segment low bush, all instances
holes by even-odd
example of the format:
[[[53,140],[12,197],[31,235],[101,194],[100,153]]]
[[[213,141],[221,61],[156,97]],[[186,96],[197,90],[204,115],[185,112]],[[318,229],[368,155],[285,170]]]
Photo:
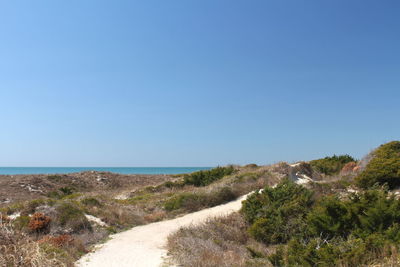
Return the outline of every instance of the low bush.
[[[229,187],[226,186],[219,189],[215,190],[209,194],[207,198],[208,206],[216,206],[221,204],[226,203],[233,200],[237,198],[237,197],[230,187]]]
[[[234,170],[233,166],[229,166],[227,167],[219,167],[209,170],[198,171],[193,173],[184,175],[184,184],[198,186],[196,187],[204,186],[208,185],[224,177],[224,176],[231,175],[234,171]]]
[[[48,197],[53,198],[60,199],[64,198],[68,196],[70,196],[76,191],[73,188],[69,187],[62,187],[58,189],[59,190],[49,192],[47,195]]]
[[[203,208],[216,206],[233,200],[237,197],[229,187],[221,187],[223,188],[216,189],[208,193],[182,193],[178,194],[167,200],[164,204],[164,208],[168,211],[170,211],[182,209],[190,212],[197,211]]]
[[[170,188],[182,188],[185,184],[186,183],[182,180],[180,181],[168,181],[163,184],[165,187]]]
[[[22,231],[28,230],[28,226],[31,219],[29,216],[21,215],[22,216],[18,216],[12,223],[13,223],[13,227],[17,230],[20,231],[24,230]]]
[[[331,175],[339,173],[346,164],[350,162],[354,162],[355,160],[354,158],[348,155],[341,155],[339,156],[335,155],[331,157],[326,157],[322,159],[313,160],[309,162],[312,167],[321,173],[328,175]]]
[[[400,141],[394,141],[382,145],[374,151],[371,154],[369,163],[367,164],[365,168],[356,179],[358,186],[364,188],[368,188],[373,186],[376,184],[381,184],[379,185],[387,184],[391,189],[400,186]]]
[[[42,213],[34,213],[30,219],[28,226],[30,230],[30,231],[38,233],[47,232],[45,231],[49,230],[49,226],[51,221],[51,218],[47,216]]]
[[[294,236],[301,235],[305,226],[307,213],[313,203],[312,192],[307,189],[288,180],[284,180],[274,188],[267,187],[260,193],[254,193],[244,202],[242,207],[241,212],[251,225],[249,232],[254,238],[267,244],[273,244],[285,242]]]
[[[39,240],[38,243],[43,251],[48,254],[52,254],[60,259],[64,262],[73,262],[77,259],[84,254],[88,252],[80,240],[68,234],[62,234],[55,236],[46,236]]]
[[[184,209],[190,211],[194,211],[198,210],[206,205],[206,197],[204,194],[186,193],[181,193],[171,198],[165,202],[164,207],[167,211],[177,210],[180,209]]]
[[[74,238],[71,235],[65,234],[61,235],[55,236],[46,236],[38,241],[39,244],[44,243],[49,243],[56,247],[64,247],[69,245],[73,242]]]
[[[308,226],[309,234],[316,237],[321,236],[327,239],[338,237],[346,238],[351,235],[360,238],[365,238],[372,234],[377,233],[390,237],[386,232],[393,227],[398,227],[397,224],[400,220],[400,201],[396,199],[393,195],[388,196],[388,192],[381,190],[369,190],[360,194],[352,194],[348,200],[342,200],[337,197],[327,197],[321,200],[308,215]]]
[[[34,199],[36,200],[32,200],[25,204],[23,211],[22,209],[22,214],[25,215],[29,215],[35,213],[37,207],[44,205],[46,205],[48,201],[45,199]]]
[[[86,206],[99,207],[103,206],[102,205],[99,200],[93,197],[88,197],[90,198],[85,198],[81,200],[81,203],[85,205]]]
[[[7,215],[10,215],[16,212],[23,210],[25,208],[23,203],[19,202],[15,203],[14,203],[9,206],[8,206],[1,208],[0,207],[0,212]]]
[[[298,239],[293,239],[285,246],[280,246],[273,254],[268,257],[271,262],[274,266],[303,266],[307,267],[320,266],[329,266],[333,267],[340,266],[350,267],[367,266],[399,266],[398,247],[392,243],[388,242],[379,235],[372,235],[365,239],[358,238],[342,239],[334,239],[329,241],[319,238],[315,238],[311,239],[306,242]]]
[[[400,201],[386,191],[379,189],[375,189],[356,194],[352,194],[346,199],[342,199],[336,196],[328,196],[323,198],[310,208],[306,216],[306,222],[302,227],[303,235],[293,235],[288,242],[281,241],[282,246],[273,254],[269,258],[275,266],[358,266],[379,261],[391,260],[392,255],[397,254],[400,237]],[[279,226],[261,222],[257,229],[261,235],[265,232],[279,231]],[[274,220],[278,220],[274,214]],[[261,240],[265,242],[271,240]]]
[[[63,202],[65,203],[62,203],[56,207],[57,214],[57,218],[55,219],[60,226],[72,228],[73,232],[80,232],[84,230],[91,230],[91,226],[89,222],[85,216],[84,215],[83,211],[80,209],[75,205],[71,203]]]

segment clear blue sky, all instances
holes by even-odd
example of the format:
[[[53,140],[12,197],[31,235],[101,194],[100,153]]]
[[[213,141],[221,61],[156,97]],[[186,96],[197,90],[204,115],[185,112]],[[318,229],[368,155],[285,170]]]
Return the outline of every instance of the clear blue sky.
[[[348,153],[359,158],[381,143],[400,138],[400,1],[342,0],[329,1],[313,0],[257,0],[251,1],[217,0],[185,1],[82,0],[62,1],[0,0],[0,166],[211,166],[230,163],[244,164],[253,162],[263,164],[281,161],[309,160],[327,155]]]

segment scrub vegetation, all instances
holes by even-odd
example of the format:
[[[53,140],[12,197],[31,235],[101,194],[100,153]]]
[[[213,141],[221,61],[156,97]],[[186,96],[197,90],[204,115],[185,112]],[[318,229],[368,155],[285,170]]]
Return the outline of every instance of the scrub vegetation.
[[[326,157],[322,159],[319,159],[310,161],[310,165],[318,171],[323,174],[328,175],[338,174],[346,164],[351,162],[355,162],[354,158],[348,155],[341,155],[339,156],[335,155],[331,157]]]
[[[382,145],[368,156],[364,168],[360,162],[355,162],[344,175],[342,170],[346,164],[355,160],[349,156],[335,156],[309,162],[316,171],[323,172],[325,180],[299,185],[287,179],[282,180],[275,186],[266,186],[263,190],[252,194],[243,203],[241,211],[226,217],[213,219],[201,225],[184,228],[169,237],[169,251],[175,261],[184,266],[341,266],[400,266],[400,202],[397,189],[400,170],[400,143],[396,141]]]
[[[168,245],[172,259],[183,266],[379,266],[396,266],[400,264],[398,254],[400,239],[400,204],[396,187],[400,184],[400,142],[395,141],[381,146],[360,162],[347,155],[335,156],[300,164],[279,163],[267,166],[248,165],[219,167],[190,174],[156,177],[154,181],[139,177],[140,183],[129,179],[124,185],[124,179],[114,174],[103,173],[75,174],[84,180],[80,181],[74,176],[56,175],[30,179],[36,184],[20,188],[28,188],[31,195],[38,195],[36,188],[43,190],[39,197],[22,201],[11,201],[0,205],[0,266],[16,266],[15,259],[20,259],[20,266],[72,266],[77,259],[90,250],[92,246],[106,239],[108,235],[136,226],[169,219],[206,208],[226,203],[250,192],[255,192],[244,202],[240,212],[219,218],[212,218],[201,225],[184,228],[169,238]],[[311,178],[304,184],[304,176]],[[299,185],[296,177],[301,177]]]
[[[357,178],[357,183],[360,187],[364,188],[368,188],[374,185],[381,185],[386,184],[391,189],[395,188],[400,186],[400,141],[394,141],[381,146],[371,153],[371,159],[367,165],[365,169]]]
[[[59,187],[43,193],[41,198],[24,201],[12,202],[0,208],[0,215],[7,223],[7,229],[12,229],[13,234],[31,246],[35,245],[36,253],[40,256],[67,266],[72,266],[77,259],[89,251],[92,246],[106,239],[108,235],[136,226],[172,218],[202,209],[231,201],[242,195],[275,182],[277,178],[267,168],[254,166],[243,167],[237,166],[227,166],[189,174],[169,176],[168,180],[157,184],[145,184],[127,189],[120,180],[115,184],[107,174],[95,174],[94,178],[99,183],[108,183],[107,188],[93,192],[75,184],[73,179],[62,176],[54,175],[45,177],[45,181],[50,181],[55,184],[60,183]],[[12,251],[13,243],[5,244],[5,251]],[[8,255],[2,262],[8,262],[12,255]],[[54,266],[55,262],[44,266]],[[26,266],[33,266],[37,263],[30,265],[27,262]],[[120,184],[119,190],[117,184]]]

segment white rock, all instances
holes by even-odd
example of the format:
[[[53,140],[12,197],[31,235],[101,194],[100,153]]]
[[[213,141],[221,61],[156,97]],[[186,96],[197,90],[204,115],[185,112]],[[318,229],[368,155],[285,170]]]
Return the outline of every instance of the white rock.
[[[109,226],[99,218],[96,217],[88,214],[85,214],[85,217],[91,222],[93,222],[101,226],[105,226],[103,227]]]
[[[8,216],[8,218],[12,219],[10,220],[14,220],[19,217],[20,217],[21,213],[19,212],[15,212],[17,213],[13,213],[13,214]]]

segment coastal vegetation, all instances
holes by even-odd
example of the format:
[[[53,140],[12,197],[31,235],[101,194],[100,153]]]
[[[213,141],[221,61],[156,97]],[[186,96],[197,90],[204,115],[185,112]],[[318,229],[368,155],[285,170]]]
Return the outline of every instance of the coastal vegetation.
[[[346,164],[351,162],[355,162],[355,159],[349,155],[339,155],[341,156],[334,155],[334,156],[322,158],[322,159],[313,160],[309,162],[311,166],[321,173],[328,175],[338,174]]]
[[[165,202],[164,206],[167,211],[177,210],[181,209],[185,210],[189,212],[193,212],[207,207],[211,207],[231,201],[239,197],[233,192],[231,188],[227,187],[222,187],[222,188],[214,190],[208,193],[183,193],[177,194],[172,197]]]
[[[184,266],[338,266],[400,266],[400,260],[400,202],[397,189],[400,166],[399,141],[384,144],[375,150],[362,162],[356,162],[349,156],[334,156],[310,162],[312,167],[325,175],[325,180],[300,185],[288,179],[284,179],[275,186],[266,186],[263,190],[255,192],[244,201],[240,212],[226,217],[212,219],[198,226],[186,227],[169,237],[169,251],[174,259]],[[340,174],[347,163],[352,163],[350,171]]]
[[[210,184],[224,177],[225,176],[230,175],[234,172],[234,168],[233,166],[229,166],[227,167],[220,167],[214,168],[210,170],[205,170],[196,172],[189,174],[184,175],[184,179],[183,180],[184,184],[189,185],[193,185],[198,187],[201,186],[205,186]]]
[[[274,181],[274,177],[265,169],[254,166],[243,167],[235,166],[227,166],[190,174],[169,176],[167,181],[134,187],[131,192],[127,192],[120,181],[112,181],[113,175],[105,173],[96,173],[90,174],[102,188],[99,192],[87,191],[85,183],[76,184],[74,177],[67,177],[62,175],[48,176],[45,180],[51,181],[53,186],[39,198],[25,201],[12,202],[0,208],[0,217],[7,218],[7,228],[28,241],[37,244],[37,252],[49,258],[68,266],[72,266],[75,260],[88,251],[91,246],[106,239],[108,235],[136,226],[172,218],[191,212],[225,203]],[[12,266],[9,259],[3,259]],[[39,264],[38,266],[53,266]],[[93,182],[88,180],[89,185]]]
[[[371,158],[364,170],[356,179],[358,186],[364,188],[368,188],[374,185],[382,185],[386,184],[391,189],[395,188],[400,186],[400,141],[394,141],[382,145],[370,154]]]
[[[168,239],[169,253],[175,261],[184,266],[355,266],[375,264],[393,266],[399,263],[398,251],[400,242],[400,201],[396,190],[400,179],[400,142],[395,141],[382,145],[361,161],[355,161],[350,155],[334,156],[299,164],[278,163],[268,166],[255,165],[218,167],[210,170],[159,178],[156,183],[152,181],[137,185],[133,181],[129,191],[120,177],[105,173],[77,174],[81,177],[94,177],[80,182],[76,178],[61,175],[49,176],[43,180],[48,188],[39,198],[3,204],[0,210],[0,226],[1,244],[0,265],[15,266],[14,258],[21,257],[22,266],[73,266],[74,261],[89,251],[92,246],[106,239],[108,235],[136,226],[173,218],[192,212],[226,203],[248,193],[253,192],[243,204],[240,212],[218,218],[212,218],[200,225],[183,228]],[[96,184],[100,187],[98,191],[90,190]],[[35,177],[37,188],[42,188]],[[310,177],[304,184],[304,176]]]

